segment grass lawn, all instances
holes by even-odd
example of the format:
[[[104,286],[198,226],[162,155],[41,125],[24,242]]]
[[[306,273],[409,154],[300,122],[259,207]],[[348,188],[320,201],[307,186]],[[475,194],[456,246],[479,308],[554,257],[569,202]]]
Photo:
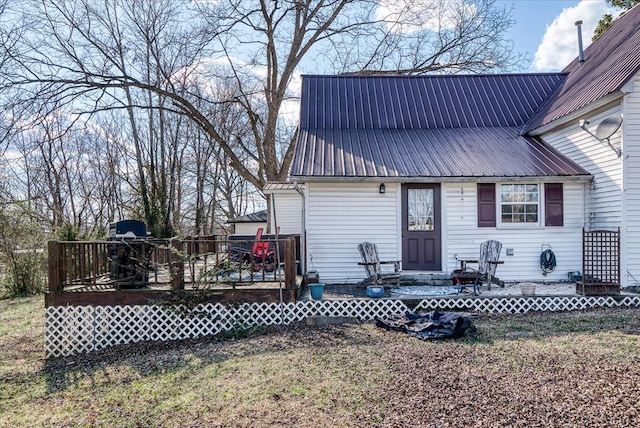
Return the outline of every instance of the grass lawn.
[[[142,344],[118,347],[87,355],[45,360],[43,297],[0,301],[0,427],[89,426],[338,427],[378,426],[383,427],[464,427],[535,427],[640,426],[640,309],[601,310],[582,312],[494,316],[483,315],[473,319],[478,331],[460,340],[427,341],[376,328],[372,323],[321,327],[301,325],[268,328],[243,337],[220,340],[207,339],[164,344]]]

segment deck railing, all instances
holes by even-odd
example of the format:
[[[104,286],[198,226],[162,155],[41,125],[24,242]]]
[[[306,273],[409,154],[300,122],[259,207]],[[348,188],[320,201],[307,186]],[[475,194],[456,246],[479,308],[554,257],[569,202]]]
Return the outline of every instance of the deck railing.
[[[101,241],[51,241],[48,245],[48,293],[92,292],[108,290],[122,291],[147,289],[171,291],[194,290],[223,286],[234,289],[238,286],[249,287],[253,284],[269,282],[284,283],[284,289],[296,289],[296,260],[298,252],[299,237],[289,235],[271,238],[263,237],[260,241],[268,244],[272,252],[267,258],[253,252],[256,240],[233,240],[214,237],[200,237],[184,239],[144,239]]]

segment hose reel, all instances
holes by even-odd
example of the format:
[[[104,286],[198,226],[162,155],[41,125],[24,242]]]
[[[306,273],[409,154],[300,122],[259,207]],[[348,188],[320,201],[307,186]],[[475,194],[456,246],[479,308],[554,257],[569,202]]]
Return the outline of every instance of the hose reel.
[[[546,275],[554,271],[557,263],[555,255],[552,250],[550,245],[542,245],[542,252],[540,256],[540,266],[542,270],[544,275]]]

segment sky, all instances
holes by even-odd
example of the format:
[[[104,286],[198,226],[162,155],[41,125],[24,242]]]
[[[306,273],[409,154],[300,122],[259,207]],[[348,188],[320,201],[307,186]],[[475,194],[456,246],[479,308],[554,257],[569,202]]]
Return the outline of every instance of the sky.
[[[605,0],[497,0],[496,5],[500,6],[513,7],[513,17],[516,21],[515,26],[507,32],[507,37],[515,41],[515,49],[520,52],[527,53],[530,61],[523,71],[535,72],[552,71],[560,71],[578,55],[577,29],[574,23],[578,20],[582,20],[582,34],[584,49],[590,44],[593,31],[601,17],[608,12],[616,16],[617,10],[612,8]]]

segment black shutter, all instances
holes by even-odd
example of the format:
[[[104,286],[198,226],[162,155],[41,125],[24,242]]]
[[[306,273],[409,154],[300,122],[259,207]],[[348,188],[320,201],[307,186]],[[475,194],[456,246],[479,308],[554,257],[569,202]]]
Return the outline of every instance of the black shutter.
[[[563,183],[545,183],[545,226],[563,226]]]
[[[477,183],[477,200],[478,222],[478,227],[496,227],[496,200],[495,183]]]

